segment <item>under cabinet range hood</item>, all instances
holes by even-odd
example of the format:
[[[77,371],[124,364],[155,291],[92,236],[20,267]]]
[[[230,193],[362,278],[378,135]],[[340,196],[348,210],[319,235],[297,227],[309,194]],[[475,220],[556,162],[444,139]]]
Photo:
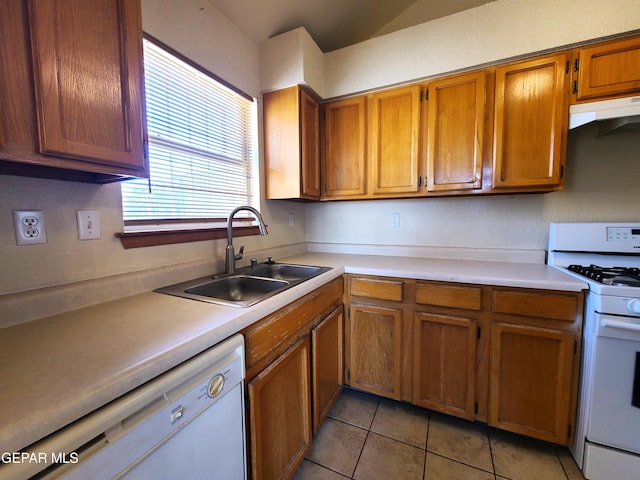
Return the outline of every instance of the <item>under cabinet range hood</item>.
[[[640,96],[631,97],[587,103],[579,104],[570,106],[569,128],[573,129],[592,122],[598,122],[598,136],[606,135],[618,131],[627,130],[640,131]]]

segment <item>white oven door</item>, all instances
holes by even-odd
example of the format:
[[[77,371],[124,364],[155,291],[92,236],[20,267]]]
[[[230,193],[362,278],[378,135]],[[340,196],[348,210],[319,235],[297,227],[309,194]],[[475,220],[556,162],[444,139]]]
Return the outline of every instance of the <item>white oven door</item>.
[[[593,442],[618,448],[630,452],[640,453],[640,380],[640,319],[596,314],[597,328],[595,363],[591,410],[587,428],[587,439]]]

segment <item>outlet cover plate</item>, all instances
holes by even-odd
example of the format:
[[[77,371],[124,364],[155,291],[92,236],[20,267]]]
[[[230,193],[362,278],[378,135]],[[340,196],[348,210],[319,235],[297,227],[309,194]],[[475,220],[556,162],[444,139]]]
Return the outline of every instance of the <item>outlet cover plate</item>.
[[[14,227],[17,245],[47,244],[46,232],[43,212],[34,210],[28,211],[23,211],[13,210],[14,222]]]

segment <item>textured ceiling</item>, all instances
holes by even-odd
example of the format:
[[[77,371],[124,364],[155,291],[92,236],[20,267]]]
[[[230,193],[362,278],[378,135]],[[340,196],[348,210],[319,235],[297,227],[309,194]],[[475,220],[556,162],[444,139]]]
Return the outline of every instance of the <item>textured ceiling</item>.
[[[261,46],[269,37],[304,26],[323,52],[331,51],[375,37],[449,15],[488,3],[493,0],[207,0],[257,44]]]

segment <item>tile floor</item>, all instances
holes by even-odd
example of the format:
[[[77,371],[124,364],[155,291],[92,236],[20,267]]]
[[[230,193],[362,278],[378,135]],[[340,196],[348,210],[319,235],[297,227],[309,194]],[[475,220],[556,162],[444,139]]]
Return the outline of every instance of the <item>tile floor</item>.
[[[354,390],[345,388],[322,427],[314,438],[312,448],[295,475],[294,480],[414,480],[585,480],[567,449],[527,439],[487,427]]]

